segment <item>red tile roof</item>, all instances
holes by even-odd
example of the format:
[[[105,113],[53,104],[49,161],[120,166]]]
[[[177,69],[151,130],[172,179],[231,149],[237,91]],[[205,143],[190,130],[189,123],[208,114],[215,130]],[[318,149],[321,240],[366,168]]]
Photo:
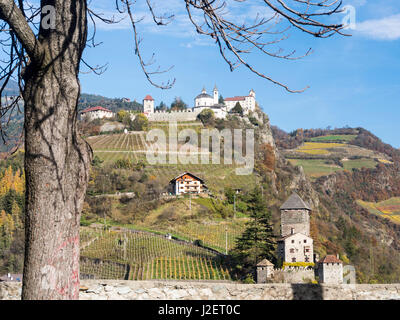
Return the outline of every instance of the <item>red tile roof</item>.
[[[143,99],[146,100],[155,100],[149,95],[148,95]]]
[[[225,101],[240,101],[245,100],[246,97],[244,96],[236,96],[234,97],[226,98]]]
[[[344,263],[334,255],[327,255],[327,256],[319,261],[319,263]]]
[[[111,110],[105,108],[100,106],[95,106],[97,107],[91,107],[86,109],[80,112],[83,113],[91,112],[95,111],[99,111],[112,112]]]

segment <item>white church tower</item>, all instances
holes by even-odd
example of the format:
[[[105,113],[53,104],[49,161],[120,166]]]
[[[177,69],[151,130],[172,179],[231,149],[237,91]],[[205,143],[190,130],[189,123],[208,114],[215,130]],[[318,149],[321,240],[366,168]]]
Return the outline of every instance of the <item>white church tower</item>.
[[[219,98],[219,93],[216,85],[215,84],[213,91],[213,95],[214,105],[218,104]]]

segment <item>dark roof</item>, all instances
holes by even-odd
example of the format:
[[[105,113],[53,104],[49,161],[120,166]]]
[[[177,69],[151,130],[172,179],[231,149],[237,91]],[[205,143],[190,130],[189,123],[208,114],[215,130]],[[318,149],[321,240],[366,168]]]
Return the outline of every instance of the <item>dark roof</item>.
[[[213,97],[206,93],[202,93],[198,95],[198,97],[197,95],[195,99],[202,98],[209,98],[213,99]]]
[[[262,261],[257,264],[257,266],[261,267],[268,266],[274,266],[269,260],[265,259],[262,260]]]
[[[203,183],[204,183],[204,180],[191,173],[187,172],[185,172],[181,174],[174,178],[175,179],[170,180],[170,183],[174,182],[176,180],[184,175],[188,174],[189,175],[199,180]]]
[[[326,256],[322,259],[317,262],[319,263],[344,263],[334,255],[328,255]]]
[[[280,208],[282,210],[288,210],[295,209],[293,210],[300,209],[304,209],[311,210],[311,209],[307,204],[307,203],[303,201],[297,193],[293,193],[284,203]]]
[[[84,110],[79,113],[84,113],[96,111],[100,111],[99,110],[107,112],[113,112],[110,110],[100,106],[95,106],[97,107],[91,107]]]

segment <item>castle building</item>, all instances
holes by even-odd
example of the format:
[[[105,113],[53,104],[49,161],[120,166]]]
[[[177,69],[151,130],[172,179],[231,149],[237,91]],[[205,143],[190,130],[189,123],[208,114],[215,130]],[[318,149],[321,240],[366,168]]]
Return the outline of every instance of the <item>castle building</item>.
[[[310,215],[311,210],[309,206],[301,199],[297,193],[293,193],[280,208],[281,214],[281,239],[278,240],[278,254],[282,261],[287,263],[302,262],[313,262],[313,240],[310,236]]]
[[[100,106],[95,106],[97,107],[91,107],[84,110],[83,109],[80,113],[82,121],[83,120],[91,121],[95,119],[110,118],[114,117],[114,113],[110,110]]]
[[[206,109],[211,109],[217,119],[225,119],[227,116],[229,111],[234,108],[238,101],[241,105],[243,110],[246,115],[255,110],[256,103],[254,90],[251,89],[248,96],[237,96],[230,98],[224,99],[224,103],[219,103],[220,97],[217,87],[215,85],[212,95],[208,94],[204,87],[200,94],[195,97],[194,102],[194,107],[186,110],[169,112],[161,111],[154,111],[154,99],[148,94],[143,100],[143,113],[148,117],[149,121],[195,121],[201,112]]]
[[[224,99],[224,102],[226,106],[228,111],[229,111],[235,107],[236,103],[240,103],[241,107],[243,108],[244,114],[247,114],[254,111],[256,106],[256,101],[255,90],[251,89],[248,96],[239,96],[231,97]]]
[[[320,283],[331,284],[343,284],[343,263],[337,256],[333,255],[328,255],[319,261],[318,262],[318,274]]]
[[[146,95],[146,96],[143,100],[143,113],[147,115],[153,113],[154,113],[154,100],[150,95]]]

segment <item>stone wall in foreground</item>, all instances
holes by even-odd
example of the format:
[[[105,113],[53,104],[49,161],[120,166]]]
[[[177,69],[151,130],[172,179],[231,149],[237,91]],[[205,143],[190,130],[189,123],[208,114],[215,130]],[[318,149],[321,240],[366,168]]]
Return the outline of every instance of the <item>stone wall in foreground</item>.
[[[313,300],[317,299],[336,300],[400,300],[400,284],[388,284],[376,285],[362,284],[350,285],[346,284],[340,285],[287,284],[257,284],[251,285],[228,282],[197,282],[175,281],[134,281],[112,280],[81,280],[82,290],[79,295],[81,300],[91,300],[122,299],[126,300],[161,299],[173,300],[186,299],[196,299],[213,300],[217,299],[240,300],[254,299],[275,300]],[[2,282],[0,286],[0,299],[19,299],[21,288],[21,283]]]

